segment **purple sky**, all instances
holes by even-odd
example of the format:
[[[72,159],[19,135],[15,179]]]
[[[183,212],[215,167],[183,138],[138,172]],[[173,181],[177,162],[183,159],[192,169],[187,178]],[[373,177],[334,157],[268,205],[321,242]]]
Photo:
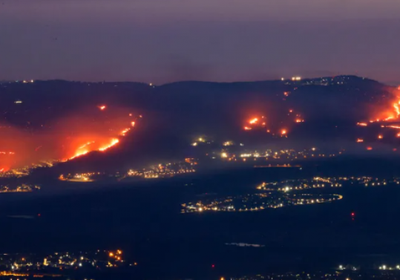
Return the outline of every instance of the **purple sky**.
[[[273,79],[297,75],[311,77],[323,75],[354,74],[370,77],[386,83],[400,83],[400,0],[88,0],[0,0],[0,80],[17,79],[59,79],[97,81],[119,81],[123,80],[162,83],[180,80],[198,80],[227,81]]]

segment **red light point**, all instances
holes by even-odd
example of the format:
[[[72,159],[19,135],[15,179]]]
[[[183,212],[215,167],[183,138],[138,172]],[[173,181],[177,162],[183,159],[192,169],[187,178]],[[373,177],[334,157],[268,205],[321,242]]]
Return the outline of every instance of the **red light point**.
[[[353,217],[356,215],[354,214],[356,213],[352,212],[351,215]]]
[[[213,264],[210,266],[213,268],[215,268],[215,265]]]

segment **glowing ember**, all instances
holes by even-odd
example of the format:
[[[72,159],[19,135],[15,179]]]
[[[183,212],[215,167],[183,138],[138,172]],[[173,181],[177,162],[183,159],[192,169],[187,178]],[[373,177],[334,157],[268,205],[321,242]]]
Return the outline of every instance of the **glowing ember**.
[[[253,128],[245,126],[244,129],[245,130],[251,130]]]
[[[102,105],[97,107],[101,110],[105,110],[106,108],[106,106],[104,105]]]
[[[304,119],[296,119],[295,122],[298,123],[304,122]]]
[[[250,124],[254,124],[258,122],[258,118],[254,118],[249,121]]]
[[[384,127],[390,128],[399,129],[400,129],[400,126],[392,125],[388,125]]]
[[[282,135],[286,135],[287,133],[288,132],[284,129],[282,129],[281,132]]]
[[[383,136],[382,135],[378,135],[378,139],[383,139]]]
[[[132,128],[133,127],[135,126],[135,122],[133,120],[131,123]]]
[[[123,130],[120,134],[122,136],[126,136],[126,134],[132,129],[129,128],[127,128]]]
[[[367,147],[366,149],[369,151],[373,149],[372,147]]]
[[[361,138],[358,138],[356,141],[357,143],[361,143],[365,141]]]
[[[364,122],[358,122],[357,125],[360,126],[368,126],[368,124]]]

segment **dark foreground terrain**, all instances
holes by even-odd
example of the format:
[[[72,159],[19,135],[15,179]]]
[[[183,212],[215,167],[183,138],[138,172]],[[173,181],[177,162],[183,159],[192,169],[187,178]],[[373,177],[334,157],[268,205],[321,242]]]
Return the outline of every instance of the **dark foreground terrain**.
[[[239,213],[218,212],[181,214],[181,203],[196,199],[197,195],[208,193],[229,194],[252,192],[260,182],[321,175],[335,176],[355,174],[381,176],[395,175],[396,170],[372,166],[363,173],[359,168],[341,170],[328,165],[317,169],[252,169],[232,170],[192,175],[184,177],[133,183],[67,183],[50,180],[43,185],[43,191],[24,194],[6,194],[1,196],[1,217],[0,248],[5,253],[51,252],[108,249],[113,250],[119,248],[124,251],[125,257],[138,263],[129,273],[140,279],[175,279],[179,278],[216,279],[220,276],[239,276],[280,271],[333,270],[340,264],[351,264],[360,267],[376,267],[380,264],[394,265],[400,262],[400,227],[398,223],[400,187],[396,185],[365,187],[361,185],[346,185],[334,191],[344,196],[343,200],[332,203],[270,209],[264,211]],[[265,245],[261,247],[228,246],[224,243],[244,243]],[[351,217],[353,211],[356,217]]]

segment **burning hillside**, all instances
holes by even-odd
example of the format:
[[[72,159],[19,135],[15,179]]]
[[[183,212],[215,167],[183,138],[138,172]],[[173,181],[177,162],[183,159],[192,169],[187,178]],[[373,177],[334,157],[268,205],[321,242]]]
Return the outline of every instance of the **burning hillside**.
[[[140,116],[136,116],[127,110],[119,108],[109,108],[101,104],[98,108],[86,108],[77,112],[70,116],[49,122],[49,124],[40,126],[41,129],[29,129],[6,125],[0,127],[2,137],[0,139],[0,172],[4,172],[14,168],[20,168],[24,166],[29,166],[37,164],[43,161],[51,162],[58,161],[68,161],[93,151],[103,152],[118,144],[121,138],[126,136],[132,129]]]

